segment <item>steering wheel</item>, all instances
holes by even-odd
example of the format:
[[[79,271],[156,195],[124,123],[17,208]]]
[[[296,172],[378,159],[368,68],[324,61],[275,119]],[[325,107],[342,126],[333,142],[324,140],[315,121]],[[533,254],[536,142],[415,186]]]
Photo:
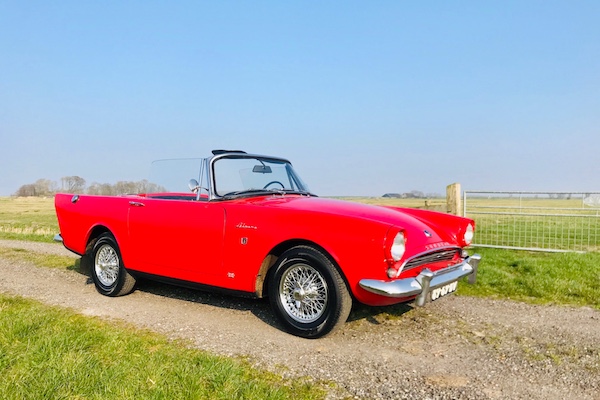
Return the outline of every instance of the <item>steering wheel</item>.
[[[275,180],[266,184],[263,188],[263,189],[267,189],[270,185],[277,184],[281,185],[281,188],[284,189],[286,189],[285,188],[284,184],[279,181]]]

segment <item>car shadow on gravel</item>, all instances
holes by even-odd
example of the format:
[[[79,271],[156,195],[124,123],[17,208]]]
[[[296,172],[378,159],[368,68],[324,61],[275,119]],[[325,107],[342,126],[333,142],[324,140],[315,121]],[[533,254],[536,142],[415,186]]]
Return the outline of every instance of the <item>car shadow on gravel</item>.
[[[411,303],[402,303],[389,306],[369,306],[355,302],[347,322],[364,320],[372,324],[379,325],[381,324],[379,316],[395,318],[400,317],[415,308]]]
[[[224,294],[214,291],[188,288],[171,284],[144,279],[139,279],[134,290],[158,296],[233,310],[249,312],[265,323],[280,330],[284,331],[283,325],[281,325],[272,312],[268,299],[256,299]],[[395,318],[400,317],[414,308],[411,303],[405,303],[388,306],[368,306],[355,302],[347,321],[351,322],[363,320],[374,325],[381,325],[380,319],[388,317]],[[86,284],[92,284],[90,264],[82,258],[77,260],[67,268],[87,277]]]
[[[283,330],[283,326],[278,322],[272,313],[267,299],[255,299],[223,294],[207,290],[193,289],[166,283],[158,282],[146,279],[139,279],[136,284],[135,291],[138,291],[154,295],[188,302],[201,304],[233,310],[249,312],[267,324],[277,328]],[[73,265],[67,268],[87,277],[86,284],[94,284],[91,275],[91,264],[87,262],[84,258],[80,258]]]
[[[239,311],[250,312],[258,318],[269,325],[282,329],[282,327],[272,314],[268,299],[258,299],[234,296],[206,290],[198,289],[194,289],[142,279],[136,284],[136,290],[163,297],[194,303],[198,303],[215,307]]]

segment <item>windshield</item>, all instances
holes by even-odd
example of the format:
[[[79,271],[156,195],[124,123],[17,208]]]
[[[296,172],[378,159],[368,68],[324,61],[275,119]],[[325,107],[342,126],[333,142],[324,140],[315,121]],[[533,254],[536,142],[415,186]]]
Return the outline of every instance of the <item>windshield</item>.
[[[294,192],[307,193],[308,189],[293,169],[291,163],[281,160],[258,157],[235,156],[219,158],[213,163],[214,185],[215,194],[220,197],[224,196],[273,191],[278,192]]]

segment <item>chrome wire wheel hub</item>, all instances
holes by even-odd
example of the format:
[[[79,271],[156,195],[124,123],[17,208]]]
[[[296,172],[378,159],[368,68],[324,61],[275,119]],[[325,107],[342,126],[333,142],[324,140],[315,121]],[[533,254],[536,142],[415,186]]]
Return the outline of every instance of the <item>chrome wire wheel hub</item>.
[[[114,248],[109,245],[103,245],[96,254],[94,267],[96,276],[97,276],[99,281],[103,286],[110,287],[115,283],[118,277],[119,267],[119,258]]]
[[[293,319],[299,322],[306,323],[310,323],[315,321],[323,315],[327,304],[327,285],[322,275],[314,268],[306,264],[297,264],[285,271],[280,282],[279,293],[281,303],[286,313]]]

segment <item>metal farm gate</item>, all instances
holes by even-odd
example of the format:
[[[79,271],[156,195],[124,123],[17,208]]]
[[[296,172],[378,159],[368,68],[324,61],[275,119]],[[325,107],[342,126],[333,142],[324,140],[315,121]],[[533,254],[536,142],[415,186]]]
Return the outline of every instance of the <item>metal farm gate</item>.
[[[464,215],[476,221],[476,232],[473,245],[478,246],[554,252],[563,252],[574,251],[579,252],[600,251],[600,192],[507,192],[485,191],[464,191],[463,196]]]

